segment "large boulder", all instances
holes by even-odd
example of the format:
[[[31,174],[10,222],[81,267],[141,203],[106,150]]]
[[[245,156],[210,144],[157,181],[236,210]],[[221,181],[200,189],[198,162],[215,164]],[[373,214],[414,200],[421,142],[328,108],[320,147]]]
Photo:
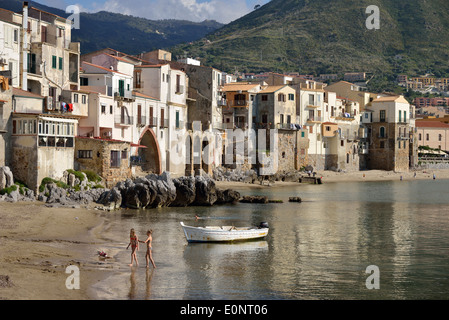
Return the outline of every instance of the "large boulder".
[[[14,184],[14,181],[13,174],[9,167],[5,166],[4,167],[0,167],[0,190],[10,187]]]
[[[174,179],[173,182],[175,186],[176,190],[176,199],[172,202],[171,207],[186,207],[190,205],[195,201],[196,196],[195,177],[179,177],[181,178]]]
[[[122,195],[119,189],[118,188],[114,188],[111,190],[103,191],[103,192],[97,202],[98,203],[103,205],[111,210],[115,210],[120,208],[122,204]]]
[[[215,182],[211,178],[203,176],[195,176],[195,181],[196,195],[195,200],[192,205],[197,206],[210,206],[214,205],[217,200],[217,192]]]
[[[148,184],[141,183],[137,183],[132,185],[131,187],[126,189],[122,204],[129,208],[135,209],[146,208],[152,205],[156,197],[155,191],[151,188],[150,188]]]
[[[244,196],[240,201],[240,202],[245,203],[256,203],[265,204],[269,203],[269,200],[267,196]]]
[[[175,185],[168,172],[163,172],[160,176],[153,174],[147,176],[146,178],[149,182],[149,186],[154,190],[156,195],[154,201],[150,207],[167,207],[171,205],[176,199],[177,195],[177,191]]]
[[[229,189],[223,191],[218,189],[217,192],[217,202],[216,200],[215,204],[230,204],[238,202],[240,199],[240,193],[236,191]]]

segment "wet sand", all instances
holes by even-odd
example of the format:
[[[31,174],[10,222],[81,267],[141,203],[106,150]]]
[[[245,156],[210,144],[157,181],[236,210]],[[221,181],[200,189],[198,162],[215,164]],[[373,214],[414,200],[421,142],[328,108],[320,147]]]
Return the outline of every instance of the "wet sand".
[[[90,286],[106,276],[97,255],[96,248],[101,247],[102,241],[99,237],[99,233],[103,225],[103,219],[97,211],[84,209],[54,208],[48,208],[40,202],[28,203],[9,203],[1,202],[0,207],[0,271],[3,281],[0,281],[0,299],[15,300],[72,300],[95,299],[95,293],[90,290]],[[78,266],[80,270],[80,290],[67,290],[66,285],[66,279],[71,275],[65,273],[68,265]]]

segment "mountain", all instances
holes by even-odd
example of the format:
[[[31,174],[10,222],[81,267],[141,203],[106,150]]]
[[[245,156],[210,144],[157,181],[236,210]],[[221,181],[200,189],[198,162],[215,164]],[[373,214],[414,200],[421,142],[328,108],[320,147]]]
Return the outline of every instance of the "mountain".
[[[449,0],[409,0],[405,1],[391,0],[273,0],[258,9],[216,31],[191,45],[179,45],[173,51],[177,54],[184,53],[201,59],[204,64],[212,65],[227,71],[260,72],[258,71],[298,72],[305,74],[337,73],[363,71],[390,77],[399,73],[418,74],[430,71],[437,75],[449,75]],[[369,5],[377,5],[380,10],[380,30],[367,30],[366,21],[370,14],[365,13]]]
[[[108,47],[130,54],[136,54],[160,48],[168,48],[181,43],[188,43],[200,39],[224,25],[214,21],[207,20],[199,23],[181,20],[153,20],[102,11],[95,13],[80,13],[80,30],[72,29],[72,42],[81,42],[81,49],[82,53],[87,53]],[[9,10],[21,13],[23,1],[17,0],[0,0],[0,7]],[[29,1],[29,6],[64,17],[68,17],[70,15],[59,9],[43,5],[33,1]]]

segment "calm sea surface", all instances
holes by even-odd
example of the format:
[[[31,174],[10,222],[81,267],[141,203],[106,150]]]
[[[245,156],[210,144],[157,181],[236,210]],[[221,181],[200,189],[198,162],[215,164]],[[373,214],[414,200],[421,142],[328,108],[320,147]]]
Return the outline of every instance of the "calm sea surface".
[[[426,181],[339,183],[247,191],[241,194],[267,195],[272,199],[283,199],[284,204],[241,204],[208,208],[168,208],[143,211],[125,210],[111,214],[103,238],[105,244],[103,248],[114,256],[103,265],[113,274],[106,280],[99,283],[92,289],[99,299],[195,299],[244,300],[285,299],[289,300],[316,299],[449,299],[449,180]],[[270,235],[262,241],[233,244],[187,244],[180,224],[181,220],[190,225],[233,225],[238,226],[257,225],[264,220],[270,224]],[[150,227],[154,232],[153,249],[157,270],[146,270],[144,256],[146,250],[143,246],[138,254],[140,268],[129,268],[130,250],[124,250],[129,240],[129,229],[134,227],[141,239]],[[376,265],[380,271],[380,290],[367,290],[367,266]],[[302,196],[303,203],[287,203],[290,196]],[[195,214],[203,218],[196,223]]]

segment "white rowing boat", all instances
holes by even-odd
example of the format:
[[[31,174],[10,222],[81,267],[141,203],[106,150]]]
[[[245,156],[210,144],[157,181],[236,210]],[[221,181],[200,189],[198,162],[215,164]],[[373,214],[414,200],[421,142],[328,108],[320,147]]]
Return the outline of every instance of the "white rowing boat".
[[[261,223],[260,227],[236,227],[232,226],[212,227],[198,227],[186,226],[182,221],[181,223],[182,227],[185,235],[188,242],[226,242],[250,240],[263,238],[267,236],[269,229],[267,223]]]

